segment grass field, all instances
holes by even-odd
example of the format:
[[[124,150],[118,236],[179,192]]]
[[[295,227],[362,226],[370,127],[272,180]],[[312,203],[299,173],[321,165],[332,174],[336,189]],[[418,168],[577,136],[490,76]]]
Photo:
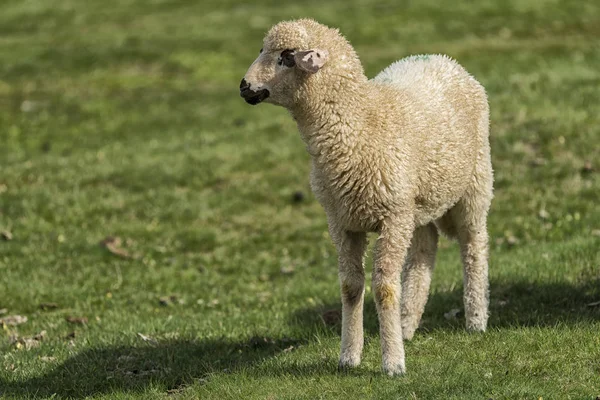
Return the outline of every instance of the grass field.
[[[193,399],[352,399],[356,398],[459,399],[593,399],[600,395],[600,5],[597,1],[514,0],[469,2],[340,0],[324,1],[132,0],[2,0],[0,12],[0,319],[0,398]],[[264,33],[276,21],[307,16],[340,28],[355,46],[370,77],[394,60],[416,53],[445,53],[454,57],[482,82],[488,91],[492,113],[491,133],[496,194],[489,220],[491,239],[491,317],[487,334],[466,334],[461,314],[448,320],[443,314],[462,307],[462,275],[457,245],[443,239],[422,328],[406,346],[408,375],[395,379],[381,374],[377,321],[371,293],[367,292],[365,316],[366,341],[363,365],[353,372],[337,373],[340,304],[335,251],[328,237],[325,215],[308,187],[309,158],[292,120],[282,108],[246,105],[238,94],[239,81],[258,53]]]

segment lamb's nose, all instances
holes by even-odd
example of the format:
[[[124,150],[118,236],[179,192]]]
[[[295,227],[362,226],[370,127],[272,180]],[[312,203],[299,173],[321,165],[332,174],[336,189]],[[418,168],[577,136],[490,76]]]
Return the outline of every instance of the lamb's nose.
[[[249,89],[250,85],[251,84],[249,84],[244,80],[246,79],[242,79],[240,85],[240,90],[242,91],[248,89]]]

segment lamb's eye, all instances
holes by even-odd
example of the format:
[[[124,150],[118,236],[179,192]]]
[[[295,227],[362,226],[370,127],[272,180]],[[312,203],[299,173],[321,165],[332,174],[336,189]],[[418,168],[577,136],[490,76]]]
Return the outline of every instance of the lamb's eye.
[[[295,64],[294,55],[295,51],[291,49],[285,49],[287,50],[283,50],[278,59],[278,65],[284,65],[287,67],[291,67],[295,66]]]
[[[259,52],[260,55],[263,51],[263,48],[261,48]]]

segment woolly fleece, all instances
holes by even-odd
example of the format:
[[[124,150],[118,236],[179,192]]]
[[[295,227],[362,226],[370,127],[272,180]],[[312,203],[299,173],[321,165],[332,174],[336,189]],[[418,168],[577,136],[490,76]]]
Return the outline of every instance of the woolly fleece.
[[[339,273],[343,313],[340,367],[351,367],[359,364],[363,345],[364,256],[367,232],[378,232],[372,282],[379,319],[384,371],[391,375],[405,373],[403,338],[410,339],[418,327],[427,299],[437,246],[438,230],[459,240],[464,268],[464,299],[467,329],[485,331],[488,317],[488,241],[486,221],[492,198],[493,177],[489,144],[489,108],[484,88],[455,61],[443,55],[412,56],[394,63],[368,81],[354,48],[339,32],[309,19],[277,23],[266,35],[261,53],[244,77],[251,90],[269,90],[269,97],[264,101],[287,108],[295,120],[312,159],[311,186],[327,215],[330,234],[339,254]],[[320,65],[309,70],[296,66],[281,65],[279,58],[284,49],[313,55]]]

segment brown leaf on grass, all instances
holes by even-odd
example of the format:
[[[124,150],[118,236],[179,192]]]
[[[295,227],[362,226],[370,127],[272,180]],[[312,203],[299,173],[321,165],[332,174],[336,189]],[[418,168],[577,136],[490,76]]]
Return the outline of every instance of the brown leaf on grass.
[[[73,331],[71,332],[65,336],[65,339],[74,339],[76,335],[75,331]]]
[[[520,242],[518,238],[512,235],[511,235],[506,238],[506,240],[507,244],[512,247],[513,246],[517,245]]]
[[[39,306],[41,310],[46,311],[57,309],[59,307],[58,304],[54,303],[41,303]]]
[[[32,338],[35,340],[39,341],[43,340],[46,336],[47,335],[47,331],[46,330],[42,330],[41,332],[36,335],[35,334]]]
[[[43,356],[39,358],[41,359],[39,360],[46,362],[53,362],[57,360],[57,358],[56,357],[48,356]]]
[[[118,237],[108,236],[100,242],[100,245],[105,248],[111,253],[120,257],[125,258],[131,258],[130,253],[121,247],[123,241]]]
[[[171,301],[169,297],[167,296],[163,296],[159,298],[159,304],[162,306],[169,306],[171,303]]]
[[[9,344],[15,344],[19,339],[19,335],[17,333],[13,332],[9,334],[8,340],[9,338]]]
[[[22,349],[29,350],[33,348],[39,347],[41,343],[40,343],[45,337],[47,333],[44,329],[43,331],[32,337],[20,337],[20,338],[15,335],[13,335],[10,339],[11,344],[14,344],[17,349]]]
[[[589,174],[593,172],[594,172],[594,167],[591,161],[587,160],[586,160],[581,170],[581,173],[584,174]]]
[[[163,296],[159,298],[159,304],[162,306],[168,306],[180,302],[177,296],[173,295],[169,295],[171,296]]]
[[[84,325],[88,323],[88,318],[86,317],[81,317],[67,316],[65,319],[68,323]]]
[[[26,316],[16,315],[11,315],[13,316],[9,316],[1,318],[0,319],[0,325],[12,326],[16,326],[24,323],[28,320]]]
[[[25,350],[29,350],[33,348],[36,348],[40,346],[40,342],[32,338],[20,338],[16,346],[18,349],[25,348]]]
[[[4,230],[0,232],[0,236],[3,240],[8,241],[12,240],[13,238],[13,236],[11,232],[6,230]]]
[[[539,210],[538,215],[541,219],[549,219],[550,217],[550,213],[549,215],[548,211],[543,208]]]
[[[290,275],[294,273],[295,271],[295,267],[292,265],[288,265],[290,266],[284,266],[280,268],[280,271],[282,275]]]
[[[330,309],[322,313],[321,317],[326,326],[333,326],[337,325],[341,322],[342,316],[342,314],[340,309]]]

